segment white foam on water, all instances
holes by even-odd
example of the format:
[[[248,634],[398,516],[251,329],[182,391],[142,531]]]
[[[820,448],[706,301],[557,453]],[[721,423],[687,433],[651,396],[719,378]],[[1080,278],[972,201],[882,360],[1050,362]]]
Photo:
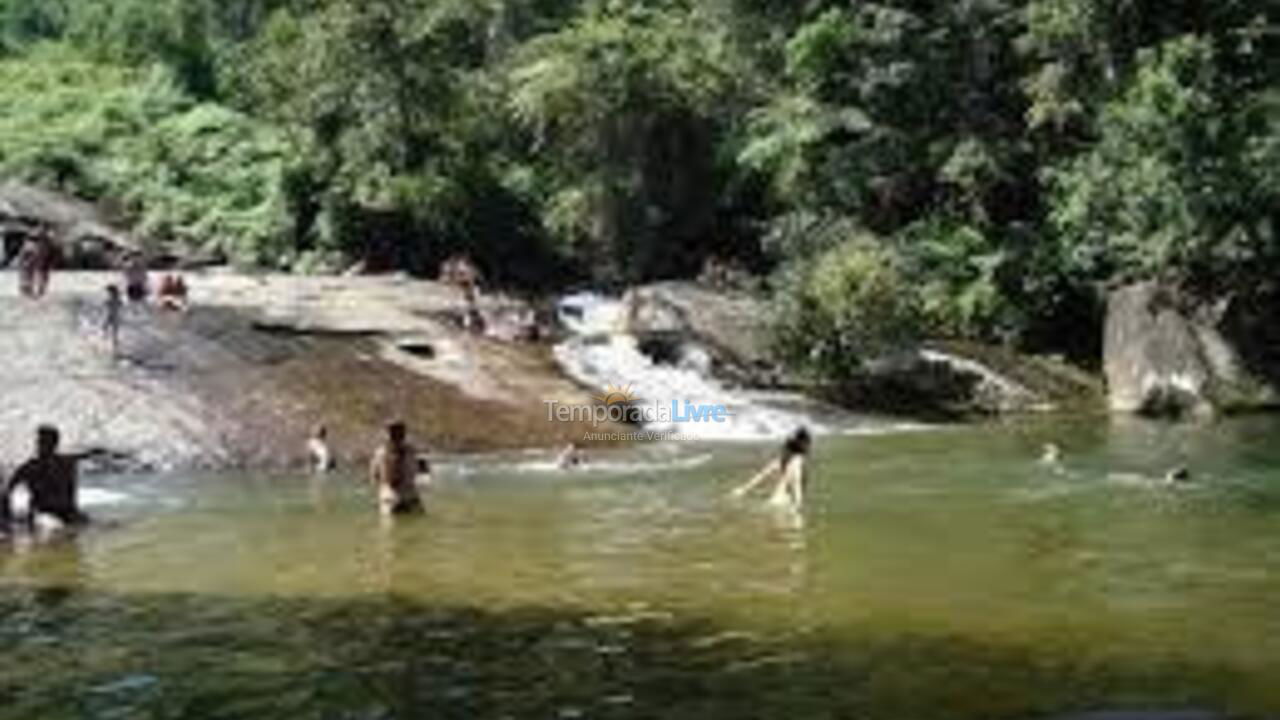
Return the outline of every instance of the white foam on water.
[[[815,433],[829,433],[835,430],[806,412],[781,408],[756,399],[749,393],[731,390],[707,374],[709,359],[696,348],[689,348],[675,364],[659,364],[640,350],[638,339],[627,333],[626,307],[618,300],[589,293],[580,293],[562,299],[558,306],[559,319],[574,335],[554,349],[554,355],[563,370],[576,381],[599,392],[611,385],[630,389],[641,406],[662,409],[671,422],[653,421],[643,426],[646,432],[674,433],[690,439],[717,441],[744,441],[777,440],[804,425]],[[726,406],[732,415],[724,422],[676,422],[676,411],[682,412],[688,406]],[[790,404],[801,402],[801,398],[789,397]]]
[[[885,435],[918,432],[934,432],[940,430],[939,426],[921,423],[905,422],[881,422],[877,423],[838,428],[831,432],[843,436],[861,436],[872,437]]]
[[[130,500],[131,496],[125,493],[110,490],[94,488],[81,488],[78,494],[79,505],[86,507],[118,505]]]
[[[624,474],[668,470],[684,470],[696,468],[711,461],[713,457],[710,452],[697,455],[669,460],[599,460],[589,459],[583,464],[570,468],[563,468],[553,459],[515,463],[504,468],[519,473],[550,474],[609,473]]]

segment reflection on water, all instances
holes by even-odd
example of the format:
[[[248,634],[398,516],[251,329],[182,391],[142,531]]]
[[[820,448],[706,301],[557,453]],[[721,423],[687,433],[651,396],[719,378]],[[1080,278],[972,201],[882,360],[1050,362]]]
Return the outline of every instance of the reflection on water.
[[[87,482],[93,512],[112,525],[41,542],[22,535],[0,548],[0,718],[844,718],[1031,718],[1104,708],[1207,708],[1257,718],[1280,713],[1280,617],[1273,599],[1280,594],[1280,449],[1268,443],[1280,422],[1258,418],[1195,428],[1060,421],[825,441],[817,447],[811,505],[802,516],[725,497],[772,449],[684,448],[681,454],[639,452],[573,473],[528,472],[529,458],[446,459],[426,517],[381,521],[363,484],[350,477],[186,477]],[[1157,481],[1175,463],[1192,467],[1193,483],[1172,489]],[[1039,448],[1051,440],[1065,449],[1060,469],[1038,464]]]

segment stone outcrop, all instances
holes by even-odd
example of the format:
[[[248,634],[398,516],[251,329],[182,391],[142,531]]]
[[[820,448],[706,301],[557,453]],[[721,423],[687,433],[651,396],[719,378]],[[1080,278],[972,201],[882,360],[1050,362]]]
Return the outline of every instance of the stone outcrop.
[[[646,352],[660,361],[665,357],[687,356],[691,352],[704,355],[709,359],[707,371],[732,384],[755,387],[775,387],[785,382],[780,365],[770,354],[766,327],[767,307],[757,296],[742,292],[719,292],[689,282],[666,282],[632,288],[623,298],[626,309],[626,332],[635,335]]]
[[[953,416],[1043,411],[1095,405],[1101,400],[1101,388],[1096,379],[1057,360],[1024,356],[1005,349],[971,343],[937,342],[871,362],[863,375],[838,388],[811,388],[787,376],[769,352],[766,303],[754,295],[741,292],[718,292],[695,284],[671,282],[633,288],[626,296],[627,331],[636,336],[642,349],[657,361],[681,359],[701,351],[709,357],[708,372],[737,385],[761,388],[784,386],[828,394],[841,405],[887,412]]]
[[[447,287],[395,277],[327,278],[206,273],[188,275],[193,307],[186,314],[130,305],[124,315],[120,357],[114,359],[100,335],[103,286],[117,279],[114,274],[57,272],[49,295],[42,302],[15,297],[16,278],[0,276],[0,322],[6,337],[0,345],[0,465],[10,468],[30,452],[34,428],[41,423],[57,424],[69,446],[109,449],[113,469],[126,470],[287,466],[299,459],[314,424],[326,424],[335,453],[351,467],[374,446],[383,423],[399,417],[407,421],[421,443],[436,451],[465,452],[552,446],[583,438],[584,426],[549,421],[544,400],[589,404],[590,396],[559,375],[545,346],[499,342],[458,331],[446,319],[456,301]]]
[[[1210,302],[1194,298],[1154,282],[1142,282],[1115,290],[1109,295],[1104,344],[1104,362],[1111,410],[1153,416],[1203,415],[1274,405],[1277,401],[1275,378],[1267,377],[1274,348],[1267,335],[1266,323],[1258,323],[1270,302],[1227,298]]]
[[[0,185],[0,237],[4,240],[6,261],[10,258],[25,239],[38,229],[48,229],[61,252],[60,265],[68,268],[98,270],[114,267],[120,254],[124,251],[138,247],[136,240],[125,231],[116,227],[92,204],[58,193],[11,181]]]
[[[865,372],[837,391],[843,403],[884,411],[946,417],[1044,412],[1096,407],[1101,398],[1101,385],[1094,377],[1055,358],[1028,356],[1004,348],[974,343],[937,341],[868,363]]]

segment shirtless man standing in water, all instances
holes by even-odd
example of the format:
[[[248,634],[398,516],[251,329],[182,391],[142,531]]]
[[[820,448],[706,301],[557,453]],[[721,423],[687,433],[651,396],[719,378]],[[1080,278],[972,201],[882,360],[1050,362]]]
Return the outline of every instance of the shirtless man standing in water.
[[[40,426],[37,431],[37,446],[36,455],[18,468],[0,492],[0,519],[7,521],[11,516],[11,494],[20,485],[25,485],[30,493],[30,522],[40,515],[52,516],[67,526],[86,525],[90,520],[79,508],[77,500],[78,464],[80,460],[100,454],[100,450],[74,454],[58,453],[60,438],[59,430],[51,426]]]
[[[387,439],[375,452],[370,468],[370,480],[377,492],[380,510],[383,515],[414,514],[423,512],[423,506],[416,484],[416,478],[420,471],[430,472],[420,461],[417,451],[406,439],[407,431],[404,422],[394,422],[387,426]]]
[[[810,433],[804,428],[799,428],[784,443],[780,457],[769,462],[756,476],[732,492],[733,497],[743,497],[762,484],[775,474],[779,474],[779,479],[769,500],[769,504],[798,511],[803,507],[807,470],[806,466],[807,458],[812,443]]]

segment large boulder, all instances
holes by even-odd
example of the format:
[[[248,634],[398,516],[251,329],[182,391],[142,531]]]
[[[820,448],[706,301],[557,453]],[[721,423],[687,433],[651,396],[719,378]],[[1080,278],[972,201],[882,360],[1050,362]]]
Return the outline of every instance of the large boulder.
[[[122,253],[138,247],[138,242],[126,232],[113,226],[98,208],[90,203],[59,193],[12,181],[0,184],[0,237],[4,241],[6,261],[10,259],[22,242],[39,230],[50,230],[58,247],[63,267],[79,269],[107,269],[115,266]]]
[[[760,297],[744,292],[721,292],[689,282],[665,282],[633,288],[624,295],[625,331],[636,336],[642,349],[657,360],[686,356],[691,349],[708,357],[710,372],[728,381],[747,386],[774,387],[784,382],[780,365],[770,353],[766,321],[767,309]]]
[[[1258,296],[1204,300],[1155,282],[1141,282],[1112,291],[1109,297],[1104,341],[1104,363],[1112,411],[1157,416],[1210,415],[1214,413],[1275,405],[1278,397],[1274,378],[1268,378],[1275,347],[1265,331],[1271,324],[1259,322],[1268,312],[1259,309],[1273,304]]]
[[[941,416],[958,416],[1041,411],[1096,404],[1102,392],[1096,380],[1058,360],[1025,356],[1003,348],[971,343],[937,342],[870,362],[863,373],[838,387],[812,387],[787,375],[769,351],[766,302],[751,293],[719,291],[690,283],[668,282],[634,288],[624,297],[626,331],[636,336],[641,349],[660,363],[686,364],[691,355],[706,354],[708,372],[724,380],[748,387],[769,388],[784,386],[823,394],[841,404],[862,409]]]
[[[941,418],[1042,412],[1095,407],[1101,396],[1101,387],[1095,378],[1057,358],[1025,355],[1004,347],[957,341],[933,341],[914,349],[906,350],[869,362],[862,373],[837,390],[841,402],[848,405],[888,412],[907,413]]]

